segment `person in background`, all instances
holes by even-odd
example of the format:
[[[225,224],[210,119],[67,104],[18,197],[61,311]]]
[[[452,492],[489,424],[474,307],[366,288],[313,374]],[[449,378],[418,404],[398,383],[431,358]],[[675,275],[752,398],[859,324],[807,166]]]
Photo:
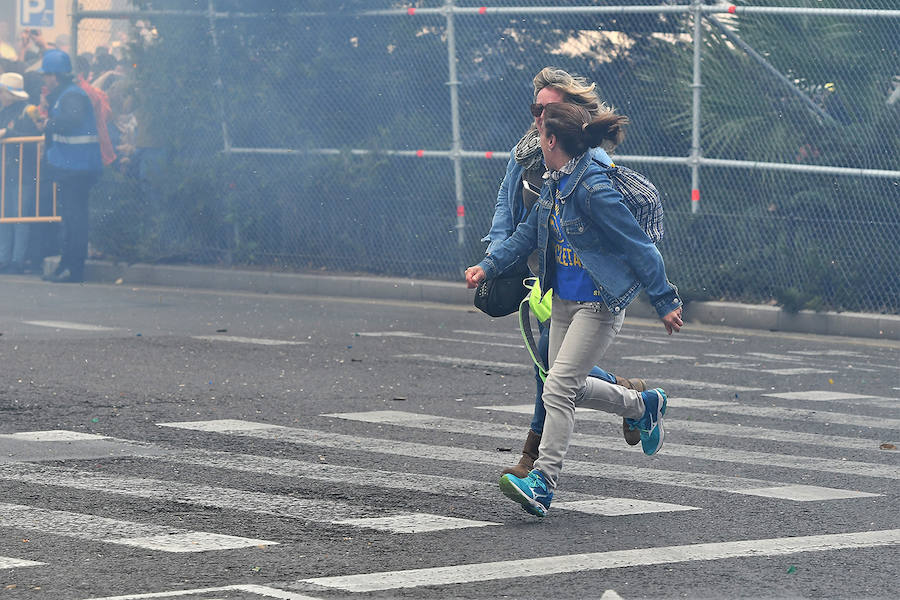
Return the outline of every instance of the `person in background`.
[[[111,111],[107,93],[89,83],[91,72],[91,64],[88,56],[80,55],[76,57],[77,76],[77,83],[90,99],[96,120],[98,138],[103,164],[107,166],[111,164],[117,159],[108,130],[108,124],[111,118]]]
[[[119,80],[110,87],[108,94],[112,117],[109,127],[110,138],[114,145],[117,157],[114,167],[124,174],[137,177],[137,168],[135,159],[136,145],[136,136],[138,124],[134,111],[135,102],[133,84],[130,80]]]
[[[63,238],[61,258],[55,271],[44,276],[45,280],[58,283],[83,281],[85,260],[87,256],[89,217],[88,203],[91,188],[96,182],[103,168],[95,115],[89,97],[73,79],[71,61],[68,54],[53,48],[44,54],[40,70],[47,90],[48,118],[44,124],[46,164],[52,180],[56,183],[60,214],[63,224]]]
[[[562,101],[533,106],[531,114],[542,117],[538,129],[543,158],[548,170],[535,207],[513,233],[478,264],[467,269],[465,275],[469,288],[496,276],[537,248],[541,292],[553,288],[548,371],[543,396],[546,416],[538,459],[525,479],[507,473],[499,480],[502,492],[532,514],[543,517],[548,512],[574,428],[576,405],[617,414],[639,431],[643,450],[648,456],[660,451],[664,438],[663,420],[668,398],[662,389],[638,392],[587,375],[599,361],[623,325],[626,308],[643,286],[669,334],[683,327],[678,289],[668,281],[661,254],[622,201],[622,196],[610,182],[609,169],[594,160],[589,150],[605,143],[614,146],[621,142],[628,119],[609,109],[596,117],[583,107]]]
[[[17,60],[24,65],[30,65],[34,62],[40,60],[43,54],[49,48],[43,37],[41,30],[30,28],[26,28],[21,31]]]
[[[3,187],[4,217],[34,217],[37,155],[36,143],[24,143],[20,155],[18,143],[5,144],[5,178]],[[25,90],[23,78],[21,74],[8,72],[0,75],[0,138],[12,138],[39,135],[39,131],[29,112],[28,94]],[[31,223],[0,223],[0,274],[23,274],[29,239]],[[20,192],[22,213],[19,213]]]
[[[534,114],[530,128],[511,151],[506,173],[500,186],[490,229],[482,241],[489,242],[486,251],[488,255],[515,231],[517,224],[524,220],[540,193],[546,168],[540,146],[538,128],[542,117]],[[534,98],[536,103],[567,102],[582,106],[593,115],[599,115],[609,110],[596,93],[596,85],[558,68],[545,67],[533,79]],[[519,477],[526,477],[538,456],[538,450],[544,425],[545,411],[542,398],[544,382],[539,369],[535,366],[536,395],[532,419],[519,461],[516,465],[503,469],[502,474],[513,474]],[[644,391],[647,385],[643,379],[619,377],[596,366],[589,375],[627,388]],[[539,322],[540,337],[536,345],[544,364],[548,364],[549,326]],[[623,418],[623,433],[626,443],[633,446],[640,442],[639,432],[629,427]],[[612,161],[602,148],[594,148],[591,154],[606,165]],[[537,257],[533,254],[528,261],[532,273],[537,273]]]

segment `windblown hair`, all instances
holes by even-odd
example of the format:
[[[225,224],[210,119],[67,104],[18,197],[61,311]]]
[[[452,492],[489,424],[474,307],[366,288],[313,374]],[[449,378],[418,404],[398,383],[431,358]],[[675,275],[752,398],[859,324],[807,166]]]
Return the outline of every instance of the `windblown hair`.
[[[562,102],[544,105],[543,125],[546,135],[555,135],[563,150],[572,157],[580,156],[590,148],[599,146],[615,148],[624,138],[625,133],[624,128],[630,122],[626,116],[617,114],[611,109],[593,117],[584,107]]]
[[[600,99],[596,89],[596,83],[589,83],[584,77],[572,75],[562,69],[551,67],[545,67],[533,78],[534,94],[535,99],[540,90],[549,86],[563,93],[564,101],[584,107],[593,117],[610,110]]]

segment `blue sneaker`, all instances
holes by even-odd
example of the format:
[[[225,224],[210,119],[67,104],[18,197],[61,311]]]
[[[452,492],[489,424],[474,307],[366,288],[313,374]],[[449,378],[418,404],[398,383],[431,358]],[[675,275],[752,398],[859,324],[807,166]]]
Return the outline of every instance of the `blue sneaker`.
[[[553,495],[542,473],[536,469],[532,469],[526,478],[520,478],[511,474],[504,474],[500,480],[500,488],[504,495],[520,504],[529,513],[536,516],[543,517],[547,514]]]
[[[648,455],[655,455],[663,445],[664,438],[663,417],[666,411],[667,403],[667,397],[663,389],[657,388],[652,390],[641,392],[645,407],[645,412],[642,418],[637,420],[626,419],[627,424],[633,428],[637,428],[640,432],[640,439],[644,453]]]

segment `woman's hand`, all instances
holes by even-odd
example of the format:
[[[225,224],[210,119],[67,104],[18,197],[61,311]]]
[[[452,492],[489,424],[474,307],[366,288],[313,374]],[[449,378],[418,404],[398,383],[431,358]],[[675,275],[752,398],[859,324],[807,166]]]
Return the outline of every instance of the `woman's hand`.
[[[485,279],[485,273],[482,267],[476,266],[472,266],[466,269],[465,274],[468,288],[475,288],[479,283]]]
[[[666,315],[661,319],[669,335],[670,335],[674,332],[678,332],[684,324],[682,318],[682,307],[679,307]]]

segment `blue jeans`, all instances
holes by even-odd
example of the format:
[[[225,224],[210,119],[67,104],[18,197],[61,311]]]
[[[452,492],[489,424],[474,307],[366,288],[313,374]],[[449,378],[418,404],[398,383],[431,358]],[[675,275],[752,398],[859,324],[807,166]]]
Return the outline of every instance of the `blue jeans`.
[[[28,246],[28,240],[31,223],[1,223],[0,228],[0,264],[13,263],[20,266],[24,263]],[[6,188],[6,196],[4,206],[5,212],[4,217],[18,217],[18,181],[11,184],[8,180]],[[34,216],[34,205],[35,183],[25,181],[22,190],[22,197],[23,217]]]
[[[536,396],[532,422],[529,428],[535,433],[541,435],[543,431],[546,412],[542,398],[544,389],[544,381],[540,375],[540,371],[535,364]],[[548,363],[550,321],[547,321],[546,325],[542,323],[538,324],[540,335],[537,346],[539,354],[544,364]],[[597,378],[607,382],[615,384],[616,380],[614,375],[602,369],[598,366],[594,366],[590,371],[588,376]]]

